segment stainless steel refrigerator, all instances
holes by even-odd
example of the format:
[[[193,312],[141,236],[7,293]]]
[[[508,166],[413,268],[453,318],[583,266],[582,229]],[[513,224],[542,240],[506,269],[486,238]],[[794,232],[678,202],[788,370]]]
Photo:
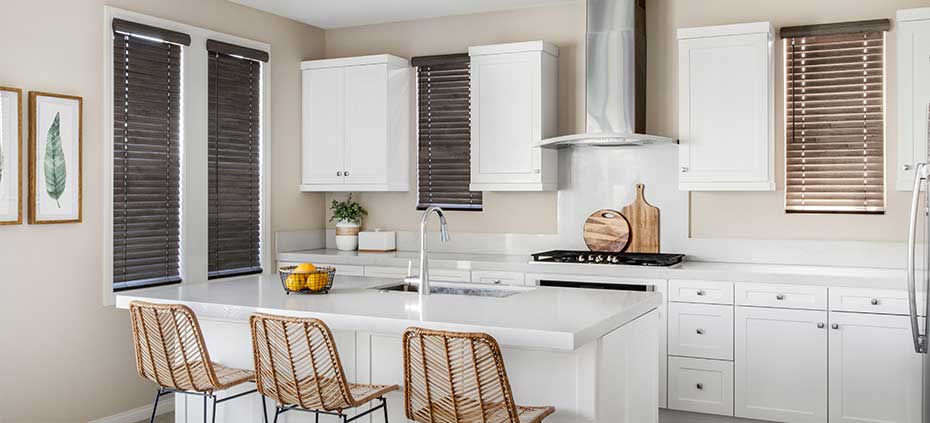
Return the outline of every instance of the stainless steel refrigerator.
[[[912,337],[913,344],[901,347],[911,348],[918,353],[923,355],[923,364],[922,423],[930,423],[930,356],[928,352],[927,320],[928,310],[918,310],[918,295],[926,295],[928,300],[925,305],[930,304],[930,251],[928,247],[930,239],[930,195],[928,195],[928,177],[930,177],[930,156],[926,163],[918,164],[915,171],[909,219],[909,230],[907,240],[907,284]],[[928,140],[930,140],[930,107],[928,107]]]

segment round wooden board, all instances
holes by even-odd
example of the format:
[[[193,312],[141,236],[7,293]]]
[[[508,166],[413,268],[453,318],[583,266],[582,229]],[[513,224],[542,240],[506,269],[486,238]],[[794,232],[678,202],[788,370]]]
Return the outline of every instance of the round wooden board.
[[[631,237],[631,226],[628,220],[619,211],[608,209],[601,209],[591,214],[586,220],[584,227],[584,240],[587,246],[591,251],[608,252],[621,252],[625,250],[629,244]]]

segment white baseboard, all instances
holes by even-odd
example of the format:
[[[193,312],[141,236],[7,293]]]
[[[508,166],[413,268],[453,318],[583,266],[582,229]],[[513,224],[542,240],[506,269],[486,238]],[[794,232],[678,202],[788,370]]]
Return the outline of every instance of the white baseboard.
[[[150,403],[137,408],[129,410],[113,415],[90,421],[89,423],[133,423],[141,421],[147,421],[151,417],[152,407]],[[174,395],[163,395],[159,401],[156,414],[159,415],[174,411]]]

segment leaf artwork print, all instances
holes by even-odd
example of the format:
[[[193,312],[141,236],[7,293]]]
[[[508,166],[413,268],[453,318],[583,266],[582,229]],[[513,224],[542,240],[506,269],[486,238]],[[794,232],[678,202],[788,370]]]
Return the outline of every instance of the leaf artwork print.
[[[60,133],[60,113],[56,113],[55,117],[48,131],[44,159],[44,170],[46,189],[49,196],[56,201],[57,206],[61,208],[59,200],[65,190],[66,182],[66,165],[64,153],[62,147]]]

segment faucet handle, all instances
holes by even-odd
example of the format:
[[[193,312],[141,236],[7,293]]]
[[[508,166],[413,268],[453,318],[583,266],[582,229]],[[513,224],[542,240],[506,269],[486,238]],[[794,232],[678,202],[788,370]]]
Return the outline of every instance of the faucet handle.
[[[408,277],[413,276],[412,269],[412,260],[408,260],[408,266],[407,275]]]

